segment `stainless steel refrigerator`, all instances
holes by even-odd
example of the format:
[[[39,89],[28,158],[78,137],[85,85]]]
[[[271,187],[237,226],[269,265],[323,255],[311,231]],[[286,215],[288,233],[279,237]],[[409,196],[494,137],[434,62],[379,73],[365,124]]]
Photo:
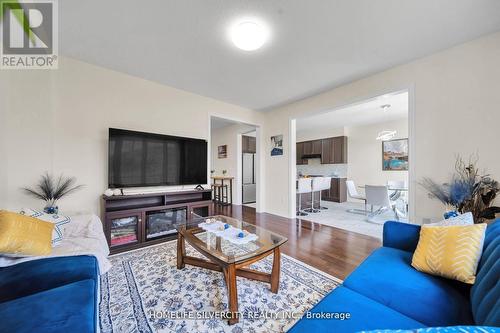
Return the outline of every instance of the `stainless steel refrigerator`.
[[[242,168],[243,190],[243,196],[242,201],[244,204],[248,203],[252,203],[256,202],[256,187],[255,164],[255,154],[251,153],[243,153],[242,162],[243,170]]]

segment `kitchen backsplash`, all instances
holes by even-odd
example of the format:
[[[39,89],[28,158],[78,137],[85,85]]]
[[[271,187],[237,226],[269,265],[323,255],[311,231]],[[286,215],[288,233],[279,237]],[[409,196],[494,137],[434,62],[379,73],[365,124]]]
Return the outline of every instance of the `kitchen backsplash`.
[[[309,159],[307,165],[297,165],[297,175],[313,175],[330,176],[334,176],[342,178],[347,178],[347,164],[321,164],[321,160],[318,158],[315,159]]]

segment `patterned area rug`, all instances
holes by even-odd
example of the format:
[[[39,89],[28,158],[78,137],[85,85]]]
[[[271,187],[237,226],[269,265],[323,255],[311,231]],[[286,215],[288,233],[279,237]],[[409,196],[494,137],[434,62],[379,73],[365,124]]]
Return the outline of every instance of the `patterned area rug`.
[[[239,309],[241,315],[239,323],[229,326],[227,321],[215,316],[227,310],[227,294],[223,274],[205,269],[188,265],[182,270],[176,269],[176,240],[162,244],[109,257],[113,266],[109,272],[101,277],[101,299],[99,308],[101,332],[250,332],[285,332],[299,319],[301,314],[310,309],[329,292],[342,282],[284,254],[281,259],[281,271],[279,292],[275,295],[269,291],[269,284],[238,277],[237,282]],[[272,256],[265,259],[249,267],[270,273],[272,266]],[[186,243],[187,255],[202,257],[192,248]]]

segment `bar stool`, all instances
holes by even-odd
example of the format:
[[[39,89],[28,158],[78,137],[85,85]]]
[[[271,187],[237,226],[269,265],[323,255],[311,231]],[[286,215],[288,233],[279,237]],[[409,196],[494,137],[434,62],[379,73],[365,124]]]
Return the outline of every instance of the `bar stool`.
[[[213,193],[213,199],[214,203],[221,205],[227,205],[229,204],[227,200],[227,191],[228,187],[225,183],[224,185],[220,184],[212,184],[211,186]]]
[[[302,204],[301,206],[302,200],[302,194],[306,193],[310,193],[312,189],[312,179],[310,178],[299,178],[298,181],[297,193],[299,196],[298,205],[298,209],[296,213],[297,216],[307,216],[308,214],[303,210],[302,209]]]
[[[314,193],[316,192],[320,192],[320,199],[321,201],[321,197],[322,179],[324,177],[314,177],[312,180],[311,199],[311,208],[306,209],[305,211],[311,213],[317,213],[321,210],[314,208]]]
[[[330,190],[331,186],[331,177],[320,177],[322,178],[321,185],[321,191],[326,190]],[[319,209],[322,210],[326,210],[329,208],[327,207],[322,206],[322,196],[320,192]]]

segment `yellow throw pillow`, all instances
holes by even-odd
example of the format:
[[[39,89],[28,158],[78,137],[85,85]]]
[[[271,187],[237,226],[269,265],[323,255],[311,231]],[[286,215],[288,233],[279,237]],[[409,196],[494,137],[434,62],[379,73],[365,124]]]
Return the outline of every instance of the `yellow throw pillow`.
[[[483,223],[481,224],[462,226],[422,226],[419,241],[412,260],[412,266],[420,271],[435,275],[441,276],[470,284],[474,284],[477,266],[481,256],[485,232],[487,225]]]
[[[15,213],[2,210],[0,213],[0,253],[26,255],[47,255],[51,253],[52,248],[51,243],[54,224],[31,217]]]

